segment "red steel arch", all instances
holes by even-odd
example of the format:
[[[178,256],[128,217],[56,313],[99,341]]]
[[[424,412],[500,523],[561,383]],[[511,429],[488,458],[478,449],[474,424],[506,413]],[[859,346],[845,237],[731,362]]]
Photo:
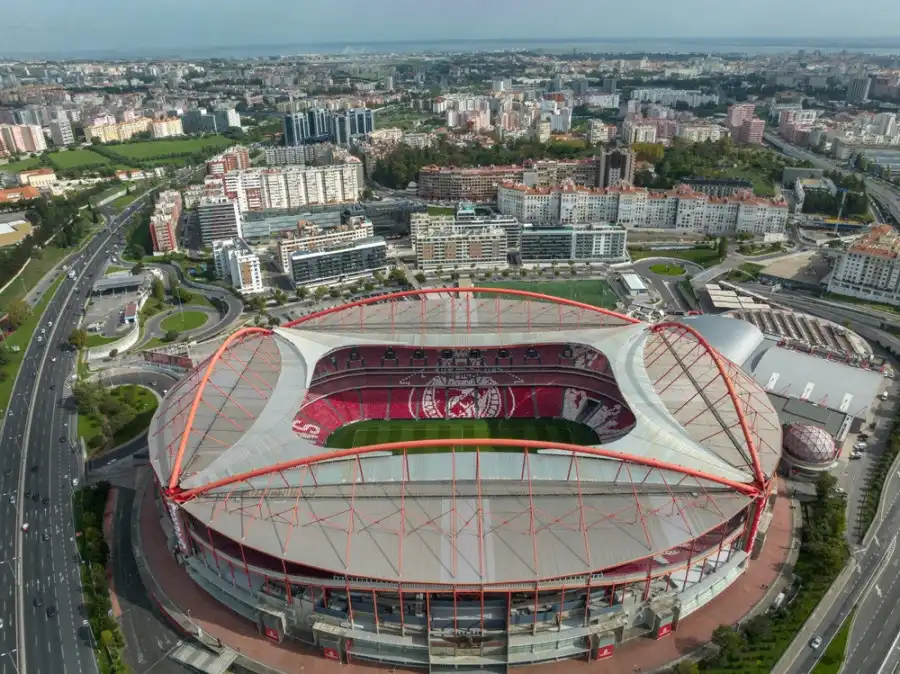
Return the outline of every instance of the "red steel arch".
[[[288,328],[335,313],[345,311],[356,307],[379,303],[385,300],[398,299],[406,297],[422,295],[454,293],[461,294],[487,293],[542,300],[557,304],[588,310],[600,314],[619,319],[632,324],[640,323],[639,320],[607,309],[584,303],[534,292],[513,289],[470,287],[468,288],[431,288],[396,292],[365,299],[334,307],[302,317],[286,323],[282,327]]]
[[[181,471],[186,446],[190,436],[190,430],[192,426],[205,389],[210,377],[221,357],[232,343],[253,334],[271,335],[272,331],[267,329],[255,327],[251,327],[238,330],[227,337],[210,359],[198,386],[191,404],[183,433],[179,444],[168,485],[169,491],[176,491]]]
[[[560,450],[577,454],[607,458],[655,469],[669,471],[719,484],[751,497],[757,497],[760,492],[755,484],[742,483],[694,469],[646,457],[642,457],[598,447],[590,447],[566,443],[494,438],[476,439],[464,439],[444,440],[440,439],[385,443],[323,453],[273,465],[234,475],[188,490],[170,490],[170,497],[177,502],[184,502],[213,490],[246,481],[251,479],[332,460],[350,457],[359,457],[368,454],[440,447],[509,447],[527,450]]]
[[[740,427],[752,459],[752,466],[757,486],[761,491],[766,489],[767,479],[762,469],[757,446],[753,439],[747,418],[742,409],[741,403],[734,386],[734,382],[726,370],[723,359],[703,336],[690,325],[670,321],[658,323],[649,329],[655,333],[660,333],[667,329],[674,329],[691,334],[694,338],[706,351],[713,361],[726,388],[739,421]]]

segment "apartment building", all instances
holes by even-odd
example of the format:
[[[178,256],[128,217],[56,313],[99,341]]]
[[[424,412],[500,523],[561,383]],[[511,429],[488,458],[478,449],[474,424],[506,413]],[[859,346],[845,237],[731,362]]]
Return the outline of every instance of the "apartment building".
[[[751,181],[738,179],[710,179],[698,177],[682,179],[682,184],[686,185],[694,191],[716,197],[725,197],[732,196],[742,191],[753,190],[753,185]]]
[[[592,158],[574,161],[529,161],[522,165],[463,168],[432,166],[422,168],[419,173],[418,194],[423,199],[452,202],[468,201],[477,202],[496,202],[498,186],[504,182],[514,182],[542,188],[558,185],[567,180],[590,187],[605,187],[632,182],[634,177],[634,153],[627,149],[613,149],[603,152],[599,152]]]
[[[647,120],[640,118],[626,118],[622,125],[622,138],[624,143],[628,145],[636,143],[655,143],[657,139],[657,127],[655,121]]]
[[[487,224],[475,225],[471,223],[461,223],[429,227],[420,231],[417,239],[416,250],[416,263],[418,268],[424,270],[434,269],[438,267],[483,268],[507,267],[507,236],[504,230]]]
[[[717,124],[701,122],[686,122],[678,124],[675,134],[677,138],[690,142],[698,142],[717,141],[726,134],[726,130]]]
[[[4,146],[9,153],[35,153],[44,151],[47,147],[46,141],[41,126],[24,124],[14,125],[5,124],[0,126],[0,136]]]
[[[740,128],[744,121],[748,120],[753,118],[755,113],[755,103],[738,103],[729,106],[727,115],[726,124],[732,130]]]
[[[828,284],[828,291],[874,301],[900,306],[900,234],[890,225],[881,225],[872,228],[845,251],[837,261]]]
[[[747,144],[758,145],[762,144],[764,136],[766,124],[764,120],[759,118],[751,118],[743,121],[737,133],[736,141],[740,144],[747,145]]]
[[[242,222],[240,210],[236,201],[224,196],[203,196],[199,201],[197,208],[200,226],[202,243],[209,246],[213,241],[218,240],[241,238],[242,232]]]
[[[212,176],[221,176],[230,171],[251,169],[252,165],[249,155],[249,149],[243,146],[237,145],[229,148],[208,160],[206,164],[207,171],[207,175]]]
[[[279,146],[265,149],[265,156],[266,164],[270,166],[293,165],[305,165],[306,161],[306,154],[304,146]]]
[[[49,189],[58,180],[54,170],[50,168],[40,168],[21,172],[18,176],[19,185],[29,185],[37,189]]]
[[[589,120],[588,141],[593,144],[609,142],[615,135],[615,125],[609,125],[598,119]]]
[[[602,223],[581,223],[562,226],[537,226],[529,224],[523,224],[521,254],[523,262],[581,261],[598,261],[612,263],[628,260],[626,252],[627,231],[621,225]]]
[[[236,201],[242,212],[252,211],[293,209],[311,205],[319,205],[349,203],[358,201],[362,190],[362,183],[357,163],[316,167],[292,166],[261,168],[226,172],[223,176],[225,195]]]
[[[719,96],[715,94],[705,94],[697,90],[681,90],[665,88],[646,88],[633,90],[629,100],[645,103],[656,103],[671,107],[682,102],[690,107],[695,107],[709,103],[719,104]]]
[[[789,208],[785,202],[758,198],[750,192],[740,192],[727,197],[715,197],[695,191],[683,184],[670,191],[651,191],[626,185],[602,189],[580,187],[570,183],[557,188],[537,189],[518,184],[505,183],[498,190],[498,210],[521,221],[539,224],[568,224],[588,222],[604,222],[620,224],[627,228],[677,229],[719,235],[743,232],[754,234],[784,233]]]
[[[431,215],[427,213],[410,213],[410,239],[413,249],[417,251],[420,238],[426,236],[429,230],[451,228],[463,231],[470,228],[473,232],[485,229],[499,229],[504,233],[505,241],[505,252],[519,250],[521,243],[521,234],[522,226],[519,220],[514,217],[496,214],[488,216],[467,215],[461,208],[455,215]]]
[[[155,139],[174,137],[185,135],[181,118],[175,117],[171,118],[156,120],[151,123],[151,136]]]
[[[69,119],[65,115],[61,115],[57,118],[49,123],[51,139],[57,147],[63,147],[75,144],[75,136]]]
[[[85,137],[89,142],[96,138],[101,143],[106,143],[116,141],[120,142],[129,140],[137,134],[150,131],[152,120],[148,118],[140,118],[130,121],[108,124],[86,126],[84,129]]]
[[[167,190],[160,193],[154,208],[154,212],[150,218],[149,226],[154,253],[164,253],[177,250],[177,233],[179,221],[182,211],[182,198],[178,191]]]
[[[353,216],[345,223],[332,227],[322,227],[312,222],[300,220],[297,224],[297,231],[289,232],[282,238],[277,241],[277,256],[281,270],[287,274],[291,274],[291,256],[294,252],[323,250],[347,244],[354,241],[371,238],[374,234],[374,227],[371,221],[361,216]]]
[[[321,250],[295,252],[291,256],[291,278],[296,286],[313,287],[348,282],[358,279],[370,277],[376,270],[386,274],[388,270],[387,257],[387,243],[379,236],[355,241]]]
[[[250,295],[265,292],[266,288],[263,284],[259,258],[242,238],[214,240],[212,246],[216,273],[217,277],[229,281],[234,288],[243,295]]]
[[[8,189],[0,189],[0,204],[11,203],[33,199],[40,197],[40,192],[34,187],[29,185],[21,187]]]

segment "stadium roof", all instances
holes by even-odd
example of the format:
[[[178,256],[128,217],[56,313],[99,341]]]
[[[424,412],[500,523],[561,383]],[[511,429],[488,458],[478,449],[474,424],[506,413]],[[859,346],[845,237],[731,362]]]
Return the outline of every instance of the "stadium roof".
[[[620,565],[682,546],[738,515],[767,486],[780,458],[781,426],[766,393],[732,362],[719,356],[690,326],[674,323],[652,326],[573,302],[549,301],[536,295],[493,290],[491,295],[477,298],[468,291],[419,300],[415,292],[350,305],[302,319],[299,325],[272,330],[249,329],[232,336],[214,356],[172,389],[150,427],[151,461],[162,483],[189,514],[227,536],[279,559],[336,572],[390,580],[487,583],[564,576]],[[331,451],[302,438],[291,428],[319,358],[338,348],[367,345],[438,347],[514,346],[543,343],[587,345],[603,353],[636,423],[628,434],[597,449],[509,440],[519,453],[472,451],[482,441],[453,441],[456,451],[418,454],[414,443]],[[718,320],[743,327],[748,324],[725,318]]]

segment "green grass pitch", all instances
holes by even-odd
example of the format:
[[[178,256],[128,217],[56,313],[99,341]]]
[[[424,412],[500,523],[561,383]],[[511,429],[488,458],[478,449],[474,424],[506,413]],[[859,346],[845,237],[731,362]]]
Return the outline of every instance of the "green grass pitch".
[[[326,446],[330,448],[345,449],[376,444],[422,440],[449,440],[448,447],[454,439],[488,438],[521,439],[587,445],[597,444],[599,440],[595,432],[585,425],[561,419],[537,419],[515,418],[508,419],[400,420],[370,420],[358,422],[339,428],[327,438]],[[484,446],[483,451],[520,451],[515,448],[509,448]],[[417,451],[446,451],[441,446]],[[467,447],[467,451],[475,447]]]

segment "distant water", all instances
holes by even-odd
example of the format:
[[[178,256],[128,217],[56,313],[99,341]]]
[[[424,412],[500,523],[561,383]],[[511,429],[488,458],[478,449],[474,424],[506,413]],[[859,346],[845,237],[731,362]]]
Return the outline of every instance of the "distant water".
[[[91,58],[96,59],[165,58],[203,59],[208,58],[259,58],[313,53],[358,55],[369,54],[437,53],[508,50],[541,50],[552,53],[581,52],[619,54],[642,53],[760,55],[795,52],[801,49],[829,53],[844,51],[882,55],[900,55],[900,39],[896,38],[694,38],[676,39],[672,38],[534,39],[517,39],[344,42],[337,42],[169,48],[152,47],[129,50],[96,50],[76,52],[8,55],[21,57],[61,59]]]

